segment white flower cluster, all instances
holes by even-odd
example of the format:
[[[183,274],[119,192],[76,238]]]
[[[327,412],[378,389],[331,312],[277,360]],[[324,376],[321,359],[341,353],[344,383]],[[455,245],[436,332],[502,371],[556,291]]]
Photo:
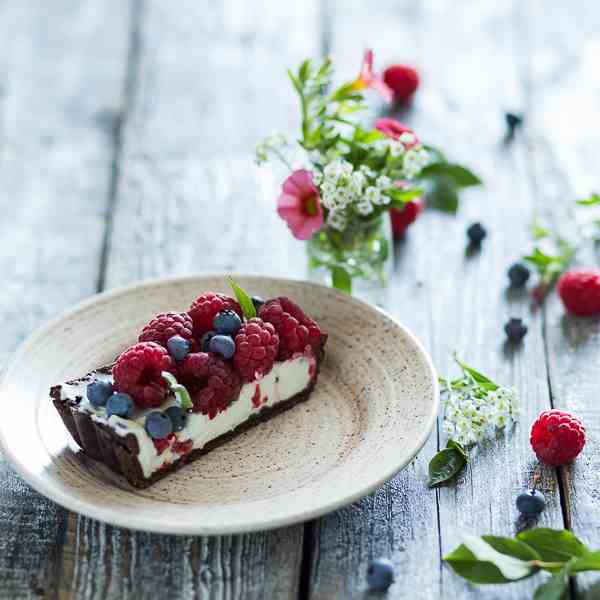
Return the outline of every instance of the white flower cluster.
[[[376,152],[383,154],[389,150],[389,153],[392,158],[397,158],[403,156],[402,168],[406,179],[412,179],[429,163],[429,155],[426,149],[419,145],[415,145],[416,141],[415,135],[409,132],[403,132],[397,140],[389,138],[376,140],[369,146]]]
[[[475,444],[487,438],[493,438],[498,430],[509,428],[517,421],[519,411],[517,394],[514,389],[501,386],[493,391],[485,391],[477,385],[472,385],[456,390],[452,389],[447,391],[444,401],[445,413],[443,428],[449,437],[464,446]]]
[[[429,163],[429,153],[422,147],[418,148],[416,147],[407,151],[404,156],[403,167],[404,172],[407,179],[411,179],[418,175],[423,168]]]
[[[255,154],[256,162],[260,165],[268,161],[269,155],[271,152],[280,153],[284,148],[288,146],[288,142],[285,136],[280,133],[273,133],[265,138],[260,143],[256,145]]]
[[[347,226],[352,210],[363,216],[371,214],[376,206],[389,204],[390,198],[384,192],[393,185],[392,180],[384,175],[375,179],[377,174],[371,169],[364,165],[355,171],[352,164],[342,159],[338,159],[327,163],[322,172],[313,172],[313,181],[320,187],[322,203],[328,210],[327,224],[336,229],[342,230]]]

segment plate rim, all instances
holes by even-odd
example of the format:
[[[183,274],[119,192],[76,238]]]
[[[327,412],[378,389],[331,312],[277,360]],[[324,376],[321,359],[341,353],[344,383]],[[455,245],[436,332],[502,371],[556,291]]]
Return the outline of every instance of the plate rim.
[[[11,372],[23,359],[35,341],[45,335],[60,322],[99,302],[148,287],[182,283],[211,278],[225,278],[229,277],[298,284],[320,288],[349,300],[357,306],[367,307],[380,313],[399,327],[421,355],[432,383],[433,401],[422,432],[409,453],[400,461],[392,465],[373,481],[350,494],[341,494],[338,498],[318,507],[296,512],[292,515],[270,518],[244,526],[240,524],[230,526],[222,525],[214,527],[202,523],[185,525],[179,528],[163,522],[107,509],[97,504],[77,499],[68,493],[45,484],[41,477],[32,472],[21,463],[5,439],[2,428],[0,428],[0,449],[9,466],[29,485],[37,492],[66,509],[111,525],[133,530],[175,535],[195,535],[212,536],[238,534],[269,530],[305,522],[319,517],[349,505],[370,494],[401,471],[413,460],[429,439],[438,416],[440,400],[438,376],[432,358],[421,342],[412,331],[386,310],[356,297],[323,285],[300,278],[266,276],[255,273],[207,271],[199,273],[181,276],[147,278],[133,283],[97,293],[76,303],[31,331],[11,355],[0,375],[0,404],[6,395],[6,382]]]

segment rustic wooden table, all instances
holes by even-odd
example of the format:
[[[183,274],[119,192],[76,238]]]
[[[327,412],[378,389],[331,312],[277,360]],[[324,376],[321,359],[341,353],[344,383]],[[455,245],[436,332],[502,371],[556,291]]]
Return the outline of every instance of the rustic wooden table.
[[[582,457],[572,467],[543,471],[541,487],[549,503],[539,522],[544,526],[572,528],[584,541],[600,548],[600,406],[597,401],[600,321],[567,318],[555,296],[533,313],[524,295],[507,294],[505,269],[528,245],[527,225],[537,211],[558,216],[566,203],[598,186],[600,80],[598,76],[600,13],[595,2],[438,0],[305,0],[301,2],[188,0],[170,4],[156,0],[53,0],[0,2],[0,194],[1,345],[3,360],[36,325],[92,293],[148,277],[228,270],[303,276],[304,253],[274,214],[275,180],[253,164],[253,144],[273,129],[294,131],[298,111],[284,71],[305,57],[331,53],[341,74],[355,74],[365,45],[373,46],[379,66],[399,59],[416,64],[423,73],[423,86],[407,119],[423,139],[440,145],[482,174],[487,186],[467,194],[457,219],[429,211],[398,250],[391,310],[421,337],[442,373],[450,371],[453,349],[499,381],[518,387],[523,401],[523,421],[509,440],[484,448],[456,484],[433,492],[426,488],[426,465],[444,438],[435,433],[412,464],[372,496],[314,522],[270,532],[213,539],[154,535],[114,528],[69,512],[33,492],[5,463],[0,463],[0,598],[363,598],[365,565],[376,555],[392,557],[398,576],[388,598],[528,598],[536,582],[473,589],[441,565],[440,557],[458,544],[461,530],[512,534],[518,526],[514,498],[531,479],[536,466],[528,441],[529,424],[540,411],[554,405],[580,414],[587,426],[590,439]],[[513,351],[503,346],[502,324],[510,316],[522,316],[531,328],[523,346]],[[464,257],[465,223],[481,219],[491,231],[480,255]],[[526,111],[526,129],[510,145],[502,144],[504,109]],[[600,598],[594,578],[580,577],[572,596]]]

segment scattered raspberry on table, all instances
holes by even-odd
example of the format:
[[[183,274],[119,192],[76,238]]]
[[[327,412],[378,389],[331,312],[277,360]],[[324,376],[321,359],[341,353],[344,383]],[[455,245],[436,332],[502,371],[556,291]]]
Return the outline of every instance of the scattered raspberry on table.
[[[600,270],[596,269],[579,269],[566,272],[561,277],[558,282],[557,289],[560,297],[566,309],[573,314],[580,316],[589,316],[600,313]]]
[[[407,65],[395,64],[385,69],[383,76],[384,81],[393,92],[394,101],[398,103],[406,103],[411,99],[418,88],[419,84],[419,77],[418,73],[414,68]]]
[[[532,426],[530,437],[530,443],[538,459],[549,466],[559,466],[571,462],[579,455],[585,444],[585,429],[582,423],[576,416],[556,409],[552,409],[541,413]]]

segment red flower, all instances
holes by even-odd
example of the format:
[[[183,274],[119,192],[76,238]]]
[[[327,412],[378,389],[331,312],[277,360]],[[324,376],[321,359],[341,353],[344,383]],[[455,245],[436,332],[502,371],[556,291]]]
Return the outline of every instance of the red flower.
[[[384,118],[380,118],[375,121],[375,128],[380,131],[386,136],[395,140],[400,140],[407,148],[411,148],[420,142],[419,141],[414,131],[399,121],[393,118],[386,117]],[[408,134],[412,135],[414,139],[411,141],[406,142],[400,137],[404,134]]]
[[[294,172],[287,178],[282,187],[282,192],[278,199],[277,211],[280,217],[285,220],[295,238],[302,240],[307,240],[323,226],[323,210],[321,205],[319,191],[313,182],[311,173],[303,168]]]
[[[372,50],[368,49],[365,52],[359,76],[352,84],[353,89],[359,90],[367,88],[373,89],[379,92],[386,102],[391,103],[393,98],[393,91],[383,80],[374,73],[373,68],[373,54]]]

